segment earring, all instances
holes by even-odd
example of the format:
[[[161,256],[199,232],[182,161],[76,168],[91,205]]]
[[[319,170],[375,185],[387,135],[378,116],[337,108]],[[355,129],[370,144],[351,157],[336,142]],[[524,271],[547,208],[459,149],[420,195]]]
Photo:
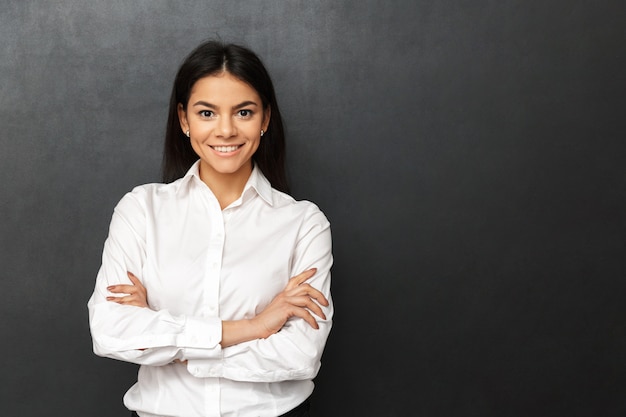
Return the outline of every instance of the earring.
[[[260,133],[261,138],[264,134],[265,133],[264,130],[261,130]]]
[[[190,137],[190,132],[188,129],[185,133],[187,137]]]

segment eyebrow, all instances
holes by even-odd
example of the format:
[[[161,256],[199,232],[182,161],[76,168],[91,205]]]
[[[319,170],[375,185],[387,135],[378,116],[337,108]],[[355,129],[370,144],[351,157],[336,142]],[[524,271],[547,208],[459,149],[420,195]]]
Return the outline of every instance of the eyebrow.
[[[238,104],[232,107],[232,109],[240,109],[247,106],[258,106],[257,102],[251,101],[245,101],[243,102]],[[215,105],[201,100],[193,104],[194,108],[196,106],[203,106],[208,107],[214,109],[219,107]]]

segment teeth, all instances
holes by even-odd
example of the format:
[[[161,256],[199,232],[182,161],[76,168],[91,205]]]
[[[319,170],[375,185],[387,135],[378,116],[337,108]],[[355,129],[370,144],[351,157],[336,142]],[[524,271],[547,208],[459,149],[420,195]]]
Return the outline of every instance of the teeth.
[[[235,146],[214,146],[213,149],[219,152],[225,153],[230,152],[232,152],[238,149],[239,146]]]

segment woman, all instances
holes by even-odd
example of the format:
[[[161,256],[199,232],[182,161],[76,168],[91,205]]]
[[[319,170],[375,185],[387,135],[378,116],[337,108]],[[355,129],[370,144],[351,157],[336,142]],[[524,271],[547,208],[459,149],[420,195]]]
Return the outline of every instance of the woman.
[[[330,294],[331,238],[328,220],[314,204],[304,201],[298,202],[287,195],[282,121],[270,77],[258,57],[246,48],[209,41],[195,49],[180,67],[172,90],[164,153],[164,183],[139,186],[122,198],[114,211],[94,292],[88,304],[94,352],[99,355],[140,364],[137,383],[126,393],[123,403],[141,417],[170,416],[308,416],[308,401],[331,324],[333,309]]]

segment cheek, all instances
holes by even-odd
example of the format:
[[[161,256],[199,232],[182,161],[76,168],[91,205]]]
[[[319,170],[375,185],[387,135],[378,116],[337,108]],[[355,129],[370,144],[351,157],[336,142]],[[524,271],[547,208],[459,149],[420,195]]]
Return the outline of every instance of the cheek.
[[[202,144],[198,143],[197,141],[192,139],[190,142],[192,148],[199,157],[202,151]]]
[[[256,140],[252,145],[252,153],[256,153],[261,143],[261,141],[262,139],[258,140]]]
[[[257,130],[256,125],[253,127],[246,127],[245,132],[240,131],[247,139],[250,144],[252,149],[256,152],[256,151],[264,139],[260,135],[261,128],[260,124]]]

